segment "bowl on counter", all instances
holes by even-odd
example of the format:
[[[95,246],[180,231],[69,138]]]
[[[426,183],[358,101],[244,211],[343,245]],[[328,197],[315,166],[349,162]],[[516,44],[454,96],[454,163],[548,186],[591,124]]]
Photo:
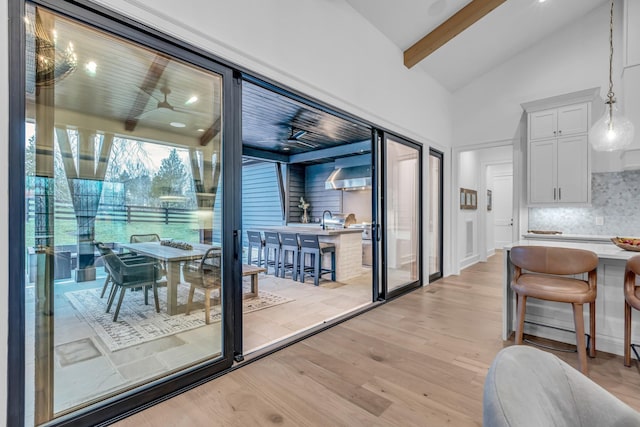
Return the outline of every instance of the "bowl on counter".
[[[628,237],[615,237],[610,239],[615,245],[625,250],[629,251],[633,251],[640,252],[640,238]]]

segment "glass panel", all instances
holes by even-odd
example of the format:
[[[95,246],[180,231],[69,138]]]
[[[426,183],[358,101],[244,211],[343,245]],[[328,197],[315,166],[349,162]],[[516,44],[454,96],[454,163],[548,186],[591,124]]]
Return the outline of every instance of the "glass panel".
[[[26,415],[27,425],[37,425],[182,370],[222,357],[221,291],[221,129],[222,77],[29,5],[26,21],[26,220]]]
[[[415,281],[419,278],[419,265],[418,261],[419,247],[419,220],[420,216],[419,207],[419,151],[411,147],[388,138],[386,146],[385,172],[386,182],[386,207],[385,218],[386,222],[387,268],[387,288],[388,292]]]
[[[442,208],[442,156],[431,153],[429,157],[430,190],[429,193],[430,202],[429,215],[429,271],[430,279],[433,280],[442,277],[442,220],[441,216]]]

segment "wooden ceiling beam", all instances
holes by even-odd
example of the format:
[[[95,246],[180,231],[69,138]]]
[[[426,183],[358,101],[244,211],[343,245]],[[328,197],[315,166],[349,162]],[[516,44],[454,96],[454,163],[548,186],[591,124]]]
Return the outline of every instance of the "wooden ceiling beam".
[[[143,112],[151,96],[150,94],[154,91],[170,59],[157,55],[152,62],[142,83],[139,87],[139,90],[129,113],[125,121],[125,130],[132,132],[134,131],[138,123],[139,117]]]
[[[407,68],[411,68],[466,29],[506,1],[507,0],[472,0],[472,1],[427,35],[406,50],[404,52],[404,64]]]
[[[200,146],[206,146],[208,143],[210,141],[217,136],[221,129],[221,116],[219,116],[217,120],[204,132],[200,138]]]

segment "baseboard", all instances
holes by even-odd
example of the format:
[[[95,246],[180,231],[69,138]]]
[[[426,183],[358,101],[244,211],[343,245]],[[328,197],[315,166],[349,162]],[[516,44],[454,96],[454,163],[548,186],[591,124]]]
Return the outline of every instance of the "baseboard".
[[[461,270],[470,266],[478,262],[479,260],[479,254],[478,256],[477,254],[470,257],[468,257],[464,259],[460,262],[460,270]]]

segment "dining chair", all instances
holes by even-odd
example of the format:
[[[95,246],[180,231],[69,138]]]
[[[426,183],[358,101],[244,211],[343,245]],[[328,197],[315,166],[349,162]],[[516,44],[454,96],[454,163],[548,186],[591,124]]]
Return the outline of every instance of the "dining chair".
[[[640,286],[637,285],[636,278],[640,273],[640,256],[635,256],[626,261],[624,280],[625,313],[624,330],[624,365],[628,367],[631,366],[631,349],[633,348],[635,353],[635,344],[631,344],[632,320],[632,308],[640,311]]]
[[[160,269],[157,261],[144,262],[140,259],[129,263],[119,257],[109,248],[103,246],[99,248],[111,281],[113,284],[107,304],[106,313],[110,312],[113,303],[119,289],[120,292],[113,318],[114,323],[117,320],[125,294],[127,289],[142,287],[145,293],[145,304],[148,304],[148,291],[150,286],[153,290],[156,312],[160,312],[159,302],[156,282],[160,276]]]
[[[211,290],[218,290],[219,294],[215,301],[220,305],[221,279],[220,256],[219,249],[210,247],[199,261],[185,262],[182,268],[184,280],[190,284],[190,289],[185,314],[189,315],[190,313],[194,295],[196,288],[204,290],[205,323],[210,325]]]

